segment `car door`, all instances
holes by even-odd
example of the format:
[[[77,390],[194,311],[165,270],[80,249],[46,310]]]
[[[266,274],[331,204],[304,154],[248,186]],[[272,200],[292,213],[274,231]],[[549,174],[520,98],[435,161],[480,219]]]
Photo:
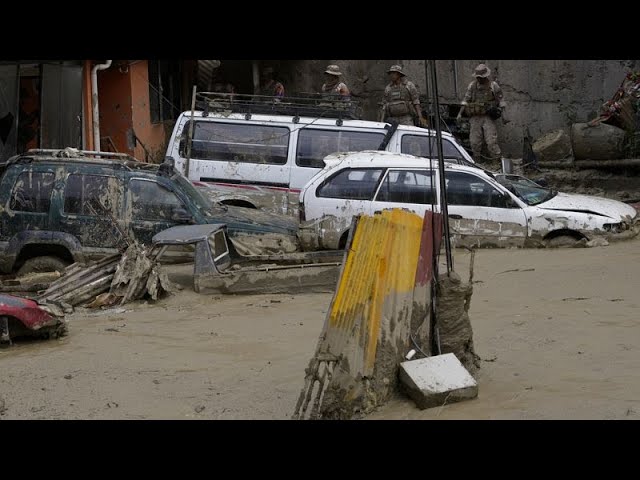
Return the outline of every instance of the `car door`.
[[[380,183],[371,207],[372,213],[394,208],[403,208],[414,212],[423,217],[425,212],[433,210],[438,211],[438,205],[435,182],[435,176],[431,169],[393,169],[389,168]]]
[[[25,231],[43,231],[50,230],[50,213],[56,175],[54,167],[46,166],[38,166],[25,167],[19,164],[5,174],[11,181],[4,184],[11,187],[9,199],[5,204],[6,211],[2,216],[2,240],[8,240],[13,236]]]
[[[127,191],[127,201],[126,214],[129,220],[129,229],[134,238],[143,244],[150,245],[154,235],[163,230],[182,223],[189,223],[189,211],[178,195],[167,187],[152,179],[134,177],[129,179]]]
[[[464,171],[446,170],[445,175],[446,193],[450,228],[453,239],[469,246],[523,246],[527,235],[527,223],[526,216],[522,208],[514,201],[510,195],[488,180],[473,173]]]
[[[123,201],[123,187],[121,179],[113,175],[72,172],[67,177],[65,182],[62,207],[59,220],[61,231],[71,234],[78,239],[88,255],[104,253],[103,249],[115,249],[126,244],[126,234],[118,220],[122,219]]]
[[[345,168],[337,171],[328,176],[317,186],[312,186],[315,190],[310,197],[310,202],[305,197],[305,212],[308,219],[319,219],[328,214],[344,220],[344,224],[349,224],[353,216],[361,214],[371,214],[372,201],[384,169],[380,168]]]

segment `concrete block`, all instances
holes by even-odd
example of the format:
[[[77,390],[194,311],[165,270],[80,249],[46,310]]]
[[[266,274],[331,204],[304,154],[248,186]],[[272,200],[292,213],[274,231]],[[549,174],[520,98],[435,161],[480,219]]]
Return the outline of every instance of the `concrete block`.
[[[535,141],[532,148],[540,161],[556,161],[573,157],[573,153],[570,136],[563,130],[555,130],[544,135]]]
[[[478,384],[453,353],[446,354],[400,363],[400,380],[406,388],[408,394],[415,402],[420,409],[430,408],[477,397],[478,393]]]

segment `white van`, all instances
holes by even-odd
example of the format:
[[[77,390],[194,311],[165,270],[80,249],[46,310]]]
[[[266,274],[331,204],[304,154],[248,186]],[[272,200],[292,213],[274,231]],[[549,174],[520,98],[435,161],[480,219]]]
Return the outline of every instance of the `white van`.
[[[166,155],[172,159],[176,167],[197,186],[213,186],[207,190],[213,199],[224,204],[263,209],[270,212],[297,216],[299,196],[302,187],[325,166],[323,160],[327,155],[337,152],[352,152],[366,150],[382,150],[407,153],[424,157],[437,157],[434,131],[411,126],[393,126],[386,123],[358,120],[348,120],[287,115],[195,112],[190,158],[187,163],[187,149],[191,111],[180,114],[169,142]],[[443,153],[447,161],[466,164],[474,163],[471,157],[451,134],[443,133]]]

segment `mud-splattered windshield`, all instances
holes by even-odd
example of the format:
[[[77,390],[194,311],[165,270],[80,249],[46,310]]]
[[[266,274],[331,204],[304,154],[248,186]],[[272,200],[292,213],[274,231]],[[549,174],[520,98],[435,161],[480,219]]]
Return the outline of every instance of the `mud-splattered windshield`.
[[[200,192],[198,190],[189,180],[180,173],[176,173],[171,177],[179,186],[192,200],[199,210],[205,215],[211,217],[226,211],[226,207],[222,205],[214,204]]]
[[[518,175],[495,175],[496,180],[516,195],[528,205],[533,206],[549,200],[557,195],[557,192],[553,190],[545,188],[526,178]]]

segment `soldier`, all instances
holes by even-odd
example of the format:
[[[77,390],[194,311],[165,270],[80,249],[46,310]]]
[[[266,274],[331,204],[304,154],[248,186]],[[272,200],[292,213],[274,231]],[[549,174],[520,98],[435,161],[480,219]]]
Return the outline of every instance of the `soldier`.
[[[382,120],[387,122],[394,121],[403,125],[416,125],[415,119],[417,118],[420,126],[426,126],[426,119],[423,117],[420,103],[418,90],[412,82],[408,80],[400,65],[392,65],[387,72],[391,81],[385,88],[382,112]]]
[[[266,67],[261,71],[262,75],[261,84],[259,92],[259,95],[264,96],[269,96],[274,97],[275,100],[278,101],[285,95],[284,85],[274,79],[274,69],[271,67]]]
[[[479,64],[476,68],[473,75],[476,79],[469,84],[467,91],[462,102],[462,107],[457,117],[458,122],[465,111],[470,117],[470,141],[473,153],[474,161],[478,162],[481,158],[482,145],[484,139],[492,160],[501,160],[501,151],[497,139],[496,119],[501,117],[506,105],[501,88],[496,82],[489,79],[491,71],[485,64]]]
[[[338,65],[328,65],[324,73],[325,81],[322,87],[322,92],[323,96],[336,98],[337,97],[343,100],[350,100],[350,91],[346,84],[341,81],[341,73]]]

